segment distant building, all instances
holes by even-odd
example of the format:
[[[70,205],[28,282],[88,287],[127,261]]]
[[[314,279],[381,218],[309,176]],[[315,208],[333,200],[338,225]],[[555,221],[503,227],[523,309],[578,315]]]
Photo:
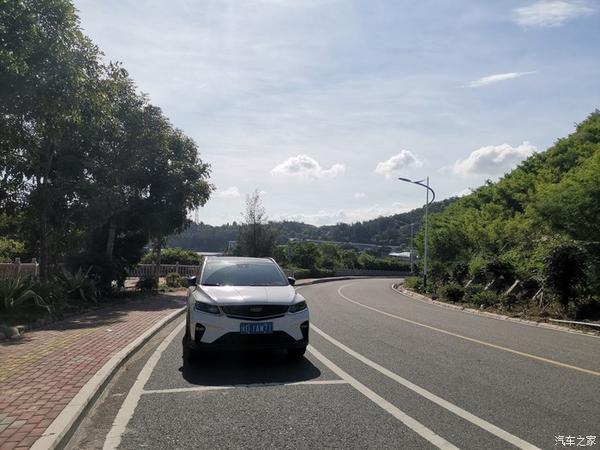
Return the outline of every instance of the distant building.
[[[388,255],[388,256],[400,259],[402,260],[411,261],[411,253],[406,251],[402,252],[390,252]]]

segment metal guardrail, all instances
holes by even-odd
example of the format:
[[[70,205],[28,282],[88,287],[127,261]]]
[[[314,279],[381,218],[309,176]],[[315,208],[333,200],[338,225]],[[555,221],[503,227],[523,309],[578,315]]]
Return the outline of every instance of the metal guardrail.
[[[573,324],[584,325],[594,327],[600,327],[600,323],[596,323],[577,321],[573,321],[554,319],[548,319],[549,321],[554,322],[564,323]]]

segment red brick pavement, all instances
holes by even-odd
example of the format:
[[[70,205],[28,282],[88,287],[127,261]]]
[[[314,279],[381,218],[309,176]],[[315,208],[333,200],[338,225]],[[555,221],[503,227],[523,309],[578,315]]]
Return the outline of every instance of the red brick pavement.
[[[44,329],[27,332],[22,340],[0,342],[0,450],[24,449],[29,447],[43,434],[46,429],[84,385],[108,360],[160,320],[184,305],[183,296],[158,295],[152,297],[142,298],[98,310],[80,317],[68,319],[51,325]]]

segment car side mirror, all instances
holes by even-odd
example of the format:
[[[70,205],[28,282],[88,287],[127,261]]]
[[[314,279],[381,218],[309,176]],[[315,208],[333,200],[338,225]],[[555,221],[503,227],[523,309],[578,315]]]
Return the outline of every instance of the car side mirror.
[[[192,276],[187,278],[188,287],[195,287],[197,282],[197,278],[196,276]]]
[[[287,277],[288,281],[291,286],[294,286],[296,282],[296,279],[293,277]]]

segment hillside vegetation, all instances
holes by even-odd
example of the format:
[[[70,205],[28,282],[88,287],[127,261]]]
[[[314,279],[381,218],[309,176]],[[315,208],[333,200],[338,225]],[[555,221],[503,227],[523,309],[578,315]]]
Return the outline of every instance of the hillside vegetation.
[[[384,246],[401,246],[408,249],[411,236],[411,222],[415,233],[419,228],[424,215],[424,208],[419,208],[408,212],[350,224],[343,223],[325,226],[316,226],[294,221],[269,222],[275,237],[277,244],[286,244],[289,239],[307,239],[343,242],[366,243]],[[223,251],[227,249],[228,242],[237,240],[239,236],[239,224],[235,223],[213,226],[204,223],[192,224],[185,230],[179,234],[170,236],[167,241],[168,245],[206,251]],[[453,202],[456,197],[433,203],[430,207],[430,211],[440,211]]]
[[[569,316],[590,317],[597,315],[600,283],[600,112],[596,111],[576,127],[576,131],[566,138],[558,140],[549,150],[531,156],[518,167],[495,183],[489,182],[471,194],[459,199],[443,211],[432,216],[430,232],[431,277],[434,281],[433,289],[443,296],[509,309],[519,307],[524,311],[536,311],[542,315],[554,312]],[[517,295],[502,295],[515,280],[521,280],[513,292]],[[490,288],[482,294],[483,287],[490,283]],[[423,237],[421,231],[419,237],[421,249]],[[470,281],[466,292],[461,288]]]

